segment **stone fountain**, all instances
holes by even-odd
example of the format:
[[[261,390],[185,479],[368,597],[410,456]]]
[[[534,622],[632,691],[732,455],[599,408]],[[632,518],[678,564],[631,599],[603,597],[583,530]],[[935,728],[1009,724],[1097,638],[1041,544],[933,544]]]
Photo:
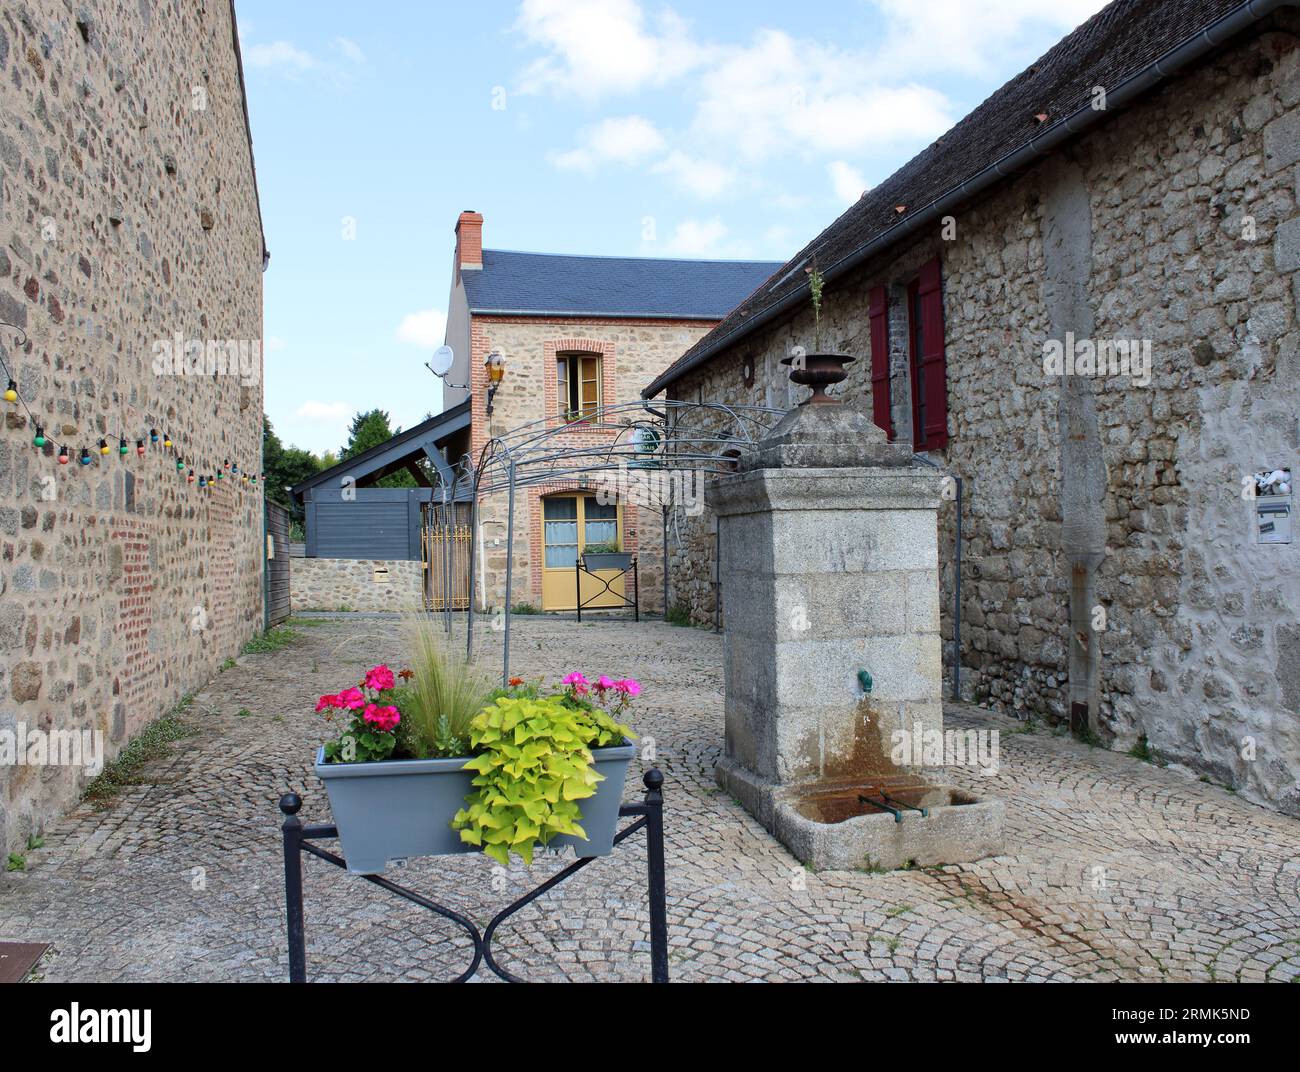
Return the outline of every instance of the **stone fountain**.
[[[725,749],[715,769],[718,782],[803,862],[817,869],[886,868],[967,861],[1001,852],[1003,841],[1003,805],[935,781],[919,742],[943,739],[937,516],[944,485],[943,473],[917,462],[906,445],[889,443],[884,431],[858,411],[824,394],[826,385],[843,380],[844,355],[810,355],[790,377],[814,389],[813,398],[789,411],[734,474],[716,483],[709,500],[719,519],[720,569],[724,610]]]

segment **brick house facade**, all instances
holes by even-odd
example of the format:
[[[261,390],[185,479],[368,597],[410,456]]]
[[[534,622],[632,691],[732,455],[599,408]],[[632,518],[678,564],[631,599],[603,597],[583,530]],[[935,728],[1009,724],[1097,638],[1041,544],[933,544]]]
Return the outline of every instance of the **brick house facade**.
[[[0,843],[14,851],[78,796],[90,773],[84,765],[28,764],[13,754],[21,733],[100,733],[105,761],[239,650],[262,623],[262,500],[259,488],[228,472],[203,493],[176,468],[176,455],[199,474],[213,478],[227,460],[252,475],[261,469],[262,385],[260,370],[262,275],[265,255],[233,7],[230,3],[163,4],[26,0],[0,9],[0,322],[0,355],[12,370],[21,402],[8,405],[0,440],[0,762]],[[207,350],[209,340],[242,344],[251,364],[214,375],[175,374],[159,348],[179,336]]]
[[[959,660],[963,698],[1075,727],[1108,746],[1192,769],[1257,801],[1300,816],[1300,543],[1264,542],[1261,503],[1242,494],[1259,471],[1296,469],[1300,456],[1300,326],[1295,313],[1300,281],[1300,20],[1291,7],[1171,0],[1149,4],[1121,0],[1102,11],[842,216],[643,393],[788,407],[805,397],[779,362],[813,335],[805,272],[815,263],[826,271],[821,348],[856,356],[839,396],[963,482],[961,604],[954,614],[956,502],[941,512],[943,634],[948,675]],[[701,622],[713,619],[711,516],[681,519],[687,538],[673,561],[671,598]],[[1058,376],[1045,361],[1051,341],[1149,345],[1151,375]],[[1109,91],[1109,106],[1095,108],[1097,86]]]
[[[448,383],[469,385],[468,392],[447,388],[446,406],[471,398],[471,458],[477,459],[489,440],[533,421],[561,430],[555,444],[590,446],[609,443],[619,433],[590,429],[578,421],[567,425],[561,414],[557,359],[565,355],[599,359],[601,407],[638,400],[641,387],[716,325],[735,302],[774,270],[771,263],[680,261],[509,253],[483,249],[483,215],[468,211],[459,217],[447,336],[456,358]],[[591,496],[595,477],[535,484],[519,489],[516,502],[514,605],[527,602],[541,609],[571,609],[573,601],[555,596],[545,583],[546,541],[545,504],[548,499]],[[637,554],[642,609],[662,611],[662,513],[658,508],[620,507],[619,532],[622,549]],[[503,493],[488,495],[480,505],[478,593],[484,608],[503,604],[506,566],[507,498]],[[507,370],[488,416],[486,361],[494,351],[504,356]]]

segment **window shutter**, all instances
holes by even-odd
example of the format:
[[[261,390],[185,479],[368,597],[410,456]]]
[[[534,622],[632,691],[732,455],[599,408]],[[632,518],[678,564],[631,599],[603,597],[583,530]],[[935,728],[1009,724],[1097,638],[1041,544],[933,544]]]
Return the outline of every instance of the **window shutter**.
[[[894,438],[891,408],[888,311],[887,291],[883,285],[871,289],[869,293],[869,309],[873,421],[886,432],[891,442]]]
[[[946,447],[948,440],[948,408],[944,338],[944,326],[940,261],[937,256],[922,268],[918,281],[918,290],[922,327],[922,352],[920,359],[924,374],[925,404],[926,412],[923,432],[925,450]]]

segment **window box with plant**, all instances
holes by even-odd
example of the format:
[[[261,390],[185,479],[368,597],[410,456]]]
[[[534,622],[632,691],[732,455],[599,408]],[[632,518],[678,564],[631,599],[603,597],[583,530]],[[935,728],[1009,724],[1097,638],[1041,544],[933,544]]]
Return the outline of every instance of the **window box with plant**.
[[[378,875],[395,859],[482,851],[506,865],[512,852],[530,863],[537,845],[558,849],[572,844],[579,858],[606,855],[611,851],[627,768],[634,754],[630,730],[617,720],[640,690],[636,681],[601,678],[593,686],[580,674],[568,675],[563,692],[549,696],[515,678],[508,689],[493,690],[476,669],[445,654],[432,623],[422,619],[410,629],[412,669],[395,674],[386,666],[373,667],[359,685],[320,699],[316,708],[332,720],[347,719],[342,734],[319,749],[314,770],[326,788],[349,872]]]
[[[626,570],[631,567],[632,553],[620,550],[616,542],[586,544],[583,554],[583,568],[591,573],[600,570]]]

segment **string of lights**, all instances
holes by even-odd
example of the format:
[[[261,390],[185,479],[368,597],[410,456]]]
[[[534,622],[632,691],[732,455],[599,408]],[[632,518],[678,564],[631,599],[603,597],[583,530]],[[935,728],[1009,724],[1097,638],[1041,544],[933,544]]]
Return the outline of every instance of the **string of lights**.
[[[193,455],[189,459],[169,432],[160,434],[156,426],[150,426],[146,434],[135,436],[135,454],[141,458],[146,457],[151,447],[165,451],[173,458],[176,471],[184,477],[185,483],[206,491],[229,481],[232,486],[255,488],[259,483],[259,476],[227,458],[220,465],[200,466],[201,471],[196,474]],[[66,442],[56,444],[46,433],[43,424],[21,396],[15,371],[0,352],[0,369],[7,384],[2,398],[12,408],[22,408],[34,430],[32,445],[46,456],[54,456],[60,466],[70,466],[73,456]],[[124,460],[131,454],[128,437],[124,431],[113,432],[106,429],[106,435],[100,438],[93,454],[91,448],[83,445],[76,456],[79,466],[88,466],[98,458],[107,458],[115,452]],[[19,346],[27,346],[27,334],[21,327],[0,321],[0,326],[15,332]],[[110,443],[110,439],[117,439],[116,449]]]

